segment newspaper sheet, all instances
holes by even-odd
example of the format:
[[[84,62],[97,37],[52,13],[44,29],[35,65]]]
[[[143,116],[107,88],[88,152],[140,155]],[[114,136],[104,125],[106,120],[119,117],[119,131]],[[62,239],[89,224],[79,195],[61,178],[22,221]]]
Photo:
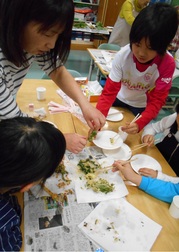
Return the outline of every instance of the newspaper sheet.
[[[74,174],[72,170],[68,175],[71,180],[70,184],[67,183],[63,188],[57,186],[58,184],[63,183],[61,179],[61,175],[54,175],[46,181],[45,186],[49,188],[52,193],[60,195],[62,200],[58,202],[51,197],[48,193],[43,190],[38,186],[35,186],[30,193],[25,193],[24,198],[24,225],[25,229],[24,234],[25,251],[84,251],[94,251],[98,248],[96,244],[92,243],[80,230],[78,226],[93,210],[98,203],[86,203],[78,204],[76,198],[74,190]],[[97,147],[88,147],[90,148],[85,148],[83,152],[77,155],[67,151],[65,155],[65,161],[69,164],[74,165],[79,159],[86,158],[90,154],[97,159],[100,159],[105,157],[101,150]]]
[[[95,60],[94,61],[99,64],[102,69],[107,72],[110,72],[112,67],[112,60],[114,59],[115,55],[117,52],[118,51],[113,51],[97,49],[91,49],[90,51],[93,55],[95,58]]]
[[[90,212],[95,208],[95,204],[77,204],[75,197],[75,194],[67,195],[66,199],[64,202],[63,206],[60,205],[54,200],[49,196],[43,196],[37,199],[33,196],[27,193],[25,195],[25,208],[24,212],[25,218],[25,234],[24,238],[25,244],[25,251],[88,251],[95,251],[97,247],[89,240],[86,237],[78,228],[78,224],[86,218]]]

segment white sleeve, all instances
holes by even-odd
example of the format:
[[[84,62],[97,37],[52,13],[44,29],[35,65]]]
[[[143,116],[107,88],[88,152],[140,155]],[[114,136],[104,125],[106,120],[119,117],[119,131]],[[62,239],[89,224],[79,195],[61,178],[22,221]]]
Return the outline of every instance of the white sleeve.
[[[170,115],[163,118],[159,121],[154,123],[150,123],[145,126],[142,134],[142,140],[145,135],[153,135],[153,136],[159,133],[162,133],[171,127],[171,125],[175,122],[177,114],[178,113],[174,113]]]
[[[179,183],[179,177],[175,177],[167,175],[159,171],[158,172],[157,179],[164,180],[162,181],[167,181],[171,182],[175,184]]]

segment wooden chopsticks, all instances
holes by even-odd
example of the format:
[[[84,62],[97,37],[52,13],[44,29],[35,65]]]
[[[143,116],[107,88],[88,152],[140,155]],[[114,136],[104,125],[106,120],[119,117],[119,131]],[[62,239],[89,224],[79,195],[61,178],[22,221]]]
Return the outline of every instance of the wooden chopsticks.
[[[58,201],[59,199],[59,195],[55,193],[54,193],[50,190],[44,185],[42,187],[44,191],[45,191],[50,195],[52,199]]]
[[[139,114],[141,113],[138,113],[135,117],[130,123],[130,124],[135,122],[136,121],[143,116]]]
[[[148,146],[148,143],[140,143],[142,144],[135,145],[133,149],[131,149],[131,151],[135,151],[141,148]],[[154,142],[155,144],[160,141],[160,139],[156,139]]]
[[[117,132],[115,136],[110,138],[110,143],[113,144],[115,143],[120,136]]]
[[[113,144],[115,143],[120,136],[118,132],[115,136],[110,138],[110,143]],[[130,124],[135,122],[136,121],[140,118],[143,117],[138,113],[135,117],[130,123]]]
[[[113,168],[112,164],[111,166],[108,166],[101,169],[96,170],[95,173],[96,175],[102,172],[104,172],[112,169]]]
[[[101,169],[96,170],[95,174],[99,174],[98,173],[110,170],[114,167],[111,165],[112,166],[107,166]],[[123,163],[124,165],[133,161],[137,160],[139,158],[130,158],[130,159],[126,161]]]
[[[135,151],[141,148],[148,146],[148,144],[146,143],[141,143],[143,144],[135,145],[133,149],[131,149],[131,151]]]

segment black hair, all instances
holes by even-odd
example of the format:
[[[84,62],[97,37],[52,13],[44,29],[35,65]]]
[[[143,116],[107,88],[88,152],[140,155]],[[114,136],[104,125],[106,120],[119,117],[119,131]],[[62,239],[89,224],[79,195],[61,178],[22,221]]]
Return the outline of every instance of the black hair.
[[[177,113],[178,115],[179,113],[179,103],[178,103],[175,108],[175,110]]]
[[[42,179],[43,181],[52,175],[59,164],[63,158],[65,152],[66,146],[65,139],[63,135],[59,130],[49,123],[41,121],[36,121],[35,119],[26,117],[15,117],[17,118],[7,119],[0,122],[0,156],[1,154],[0,163],[0,188],[4,188],[11,187],[22,186],[34,182],[38,181]]]
[[[132,49],[132,43],[139,43],[143,38],[148,39],[149,39],[151,49],[156,51],[159,55],[164,55],[167,49],[167,48],[175,35],[178,27],[178,14],[176,8],[164,3],[156,3],[146,7],[142,10],[141,11],[135,19],[132,25],[129,37],[130,37],[130,45]]]
[[[69,54],[71,42],[71,38],[73,22],[74,18],[74,5],[72,0],[27,0],[29,1],[21,0],[0,0],[0,45],[4,54],[8,60],[18,65],[25,65],[26,63],[25,55],[22,47],[22,43],[21,39],[24,29],[29,22],[35,21],[41,25],[40,31],[38,32],[46,31],[56,24],[60,25],[64,30],[59,36],[57,40],[54,48],[50,52],[49,59],[51,59],[53,65],[56,66],[56,58],[58,54],[63,63],[65,62]]]
[[[178,130],[178,125],[176,119],[175,121],[172,125],[170,129],[170,132],[174,134],[176,134],[176,133]],[[179,114],[179,104],[178,102],[175,108],[176,113]]]

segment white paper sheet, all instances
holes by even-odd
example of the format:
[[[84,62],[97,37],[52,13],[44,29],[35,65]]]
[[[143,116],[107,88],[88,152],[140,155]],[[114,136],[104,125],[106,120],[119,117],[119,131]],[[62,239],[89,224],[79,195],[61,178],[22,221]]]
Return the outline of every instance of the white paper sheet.
[[[80,230],[84,232],[87,237],[98,244],[104,249],[108,251],[149,251],[154,243],[162,228],[161,226],[146,216],[141,212],[130,204],[123,198],[116,200],[104,201],[98,204],[98,205],[79,225]]]
[[[109,193],[105,194],[101,192],[95,192],[91,189],[87,189],[85,185],[86,184],[86,180],[82,178],[83,179],[77,178],[77,180],[75,182],[75,190],[78,204],[79,203],[87,203],[104,201],[113,199],[117,199],[126,196],[128,193],[128,191],[122,179],[117,172],[108,171],[108,173],[102,173],[98,175],[98,178],[103,178],[107,180],[110,184],[114,184],[114,191]]]

